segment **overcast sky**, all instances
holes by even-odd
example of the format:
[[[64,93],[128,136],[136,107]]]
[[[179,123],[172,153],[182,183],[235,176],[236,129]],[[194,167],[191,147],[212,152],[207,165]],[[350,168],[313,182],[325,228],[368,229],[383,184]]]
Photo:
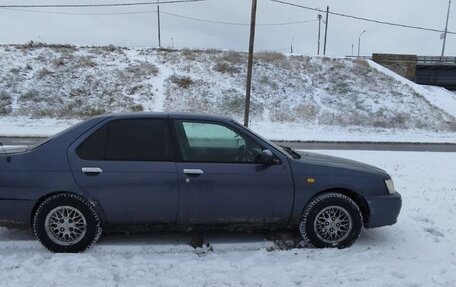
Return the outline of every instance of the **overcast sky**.
[[[0,43],[24,43],[30,40],[51,43],[67,43],[79,45],[116,45],[146,47],[157,47],[157,13],[122,15],[61,15],[0,9]],[[413,30],[376,24],[334,16],[329,17],[327,54],[337,56],[351,55],[352,43],[356,54],[359,33],[366,30],[362,38],[361,55],[369,55],[376,52],[401,53],[424,55],[440,55],[442,46],[439,33]],[[387,21],[444,30],[448,0],[284,0],[298,4],[323,9],[329,4],[331,11]],[[256,50],[269,50],[289,52],[292,41],[296,53],[313,55],[317,53],[317,41],[318,29],[317,12],[306,10],[272,2],[268,0],[258,0],[258,24],[264,24],[316,20],[308,23],[278,26],[257,26]],[[199,22],[161,13],[162,35],[162,45],[178,48],[216,48],[242,50],[247,50],[248,44],[249,26],[236,26]],[[207,2],[160,5],[162,11],[182,16],[226,22],[250,23],[251,0],[208,0]],[[48,9],[33,8],[34,11],[54,11],[76,13],[91,13],[152,11],[156,10],[156,6],[138,6],[133,7],[60,9]],[[134,0],[94,0],[90,1],[40,0],[32,1],[0,0],[0,5],[15,4],[74,4],[139,2]],[[456,35],[448,35],[446,55],[456,56]],[[448,30],[456,31],[456,3],[454,2]],[[323,42],[323,25],[322,30],[322,46]]]

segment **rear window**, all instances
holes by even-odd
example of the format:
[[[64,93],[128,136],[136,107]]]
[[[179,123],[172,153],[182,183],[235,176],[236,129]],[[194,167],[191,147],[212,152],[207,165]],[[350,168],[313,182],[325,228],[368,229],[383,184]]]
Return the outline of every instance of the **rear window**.
[[[165,161],[169,159],[168,152],[166,125],[165,120],[145,119],[131,119],[127,120],[119,120],[111,122],[96,131],[85,140],[77,149],[77,153],[80,158],[84,160],[115,161]]]

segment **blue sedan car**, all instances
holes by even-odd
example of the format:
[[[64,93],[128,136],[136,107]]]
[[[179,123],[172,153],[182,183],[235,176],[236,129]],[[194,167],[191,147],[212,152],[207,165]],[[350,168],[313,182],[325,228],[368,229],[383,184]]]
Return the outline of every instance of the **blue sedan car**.
[[[286,228],[298,230],[307,243],[315,247],[348,247],[356,241],[363,227],[371,228],[395,224],[401,208],[401,196],[395,190],[391,177],[381,169],[358,162],[311,153],[299,153],[289,148],[277,146],[229,118],[206,115],[135,113],[98,116],[78,124],[33,146],[6,150],[0,154],[0,225],[13,228],[22,227],[32,228],[38,240],[48,249],[54,252],[80,252],[95,244],[104,230],[115,228],[208,228]]]

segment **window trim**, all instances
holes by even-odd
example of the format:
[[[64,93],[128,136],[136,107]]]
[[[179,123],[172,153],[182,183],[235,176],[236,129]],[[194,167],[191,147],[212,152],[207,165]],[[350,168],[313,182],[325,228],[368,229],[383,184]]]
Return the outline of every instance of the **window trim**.
[[[230,162],[208,161],[192,161],[184,160],[182,154],[180,146],[179,138],[177,133],[176,122],[186,122],[195,123],[212,124],[219,125],[227,128],[235,133],[240,135],[245,138],[247,138],[256,143],[260,146],[262,150],[266,149],[265,145],[260,142],[236,127],[237,126],[232,126],[224,122],[216,121],[212,120],[198,119],[191,119],[180,118],[176,119],[170,119],[170,127],[172,127],[172,133],[173,147],[175,150],[176,157],[175,158],[175,162],[182,163],[196,163],[219,164],[236,164],[263,165],[262,163],[254,162]]]
[[[170,145],[170,129],[169,118],[136,117],[131,118],[115,118],[107,121],[103,121],[101,126],[98,127],[93,130],[89,129],[84,136],[77,145],[74,150],[75,154],[79,160],[91,162],[103,162],[107,163],[112,162],[139,162],[144,163],[151,162],[149,163],[164,162],[174,162],[175,155],[174,149]],[[166,153],[166,160],[108,160],[106,158],[106,152],[111,124],[112,123],[120,121],[127,121],[130,120],[159,120],[164,122],[165,145]],[[107,130],[106,133],[105,145],[103,149],[103,159],[97,160],[84,159],[79,155],[78,151],[81,146],[93,135],[97,132],[106,127]]]

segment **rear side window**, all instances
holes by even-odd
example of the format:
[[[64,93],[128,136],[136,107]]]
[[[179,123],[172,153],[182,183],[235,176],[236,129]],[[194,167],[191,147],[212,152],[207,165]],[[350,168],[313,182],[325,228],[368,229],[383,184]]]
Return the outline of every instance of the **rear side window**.
[[[106,143],[107,132],[109,125],[106,125],[96,131],[90,136],[78,147],[77,152],[78,156],[82,159],[87,160],[103,160],[105,151]]]
[[[99,129],[86,139],[77,149],[77,153],[80,158],[86,160],[117,161],[164,161],[169,160],[166,128],[166,124],[165,120],[146,119],[133,119],[129,120],[120,120],[111,122]]]

